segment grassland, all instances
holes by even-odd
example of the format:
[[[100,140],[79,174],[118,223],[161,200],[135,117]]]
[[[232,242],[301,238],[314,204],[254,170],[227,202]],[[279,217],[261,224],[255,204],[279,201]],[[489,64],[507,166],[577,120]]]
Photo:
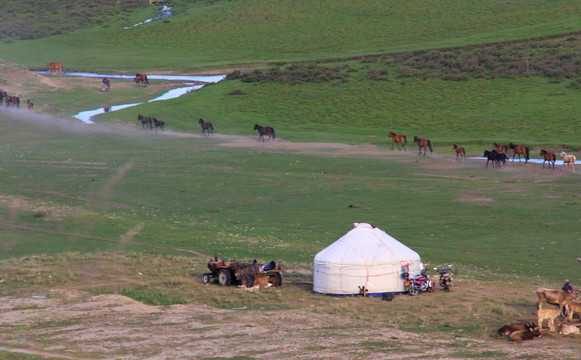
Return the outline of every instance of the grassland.
[[[58,125],[56,130],[45,127],[56,120],[42,118],[20,123],[17,115],[3,118],[6,127],[3,157],[3,185],[6,191],[2,212],[5,225],[10,229],[12,241],[4,243],[3,258],[25,256],[32,250],[53,255],[63,250],[96,252],[135,247],[131,242],[190,249],[210,254],[217,250],[225,256],[243,258],[258,256],[263,259],[278,258],[283,252],[285,260],[308,265],[316,253],[350,229],[352,222],[372,222],[416,249],[431,263],[453,263],[533,276],[540,273],[552,279],[570,275],[576,265],[573,257],[568,258],[577,241],[576,212],[577,177],[563,172],[543,171],[537,166],[512,165],[508,171],[491,171],[476,163],[459,164],[451,157],[420,157],[391,151],[387,148],[368,149],[369,145],[318,149],[307,143],[294,148],[259,143],[253,138],[242,137],[239,146],[232,138],[146,134],[140,131],[91,128],[78,124]],[[565,259],[559,268],[554,267],[555,258]],[[494,257],[484,256],[493,251]]]
[[[579,176],[561,168],[552,171],[538,165],[511,163],[504,169],[486,169],[480,161],[456,162],[450,144],[466,146],[470,155],[479,155],[494,142],[527,144],[536,158],[540,148],[577,152],[581,147],[577,131],[580,82],[578,1],[464,1],[380,2],[324,1],[316,2],[227,1],[193,2],[176,0],[174,17],[124,31],[123,26],[150,17],[156,8],[145,8],[109,17],[107,23],[36,40],[6,39],[0,46],[1,57],[16,64],[0,63],[0,87],[35,101],[35,111],[2,111],[0,140],[0,273],[2,296],[23,298],[57,289],[83,292],[73,298],[52,294],[52,301],[81,306],[87,298],[118,293],[151,305],[189,304],[196,315],[185,329],[193,340],[235,320],[256,324],[260,311],[280,322],[298,313],[292,332],[318,341],[303,348],[285,348],[278,354],[289,359],[306,352],[314,357],[333,353],[326,339],[298,328],[312,320],[314,331],[344,340],[356,328],[361,335],[374,328],[373,339],[347,347],[350,353],[336,355],[362,358],[384,351],[396,356],[406,344],[381,337],[393,330],[447,334],[444,357],[519,357],[512,349],[496,345],[490,350],[462,337],[489,334],[505,320],[534,320],[534,287],[558,285],[565,276],[579,284]],[[452,263],[457,267],[458,291],[399,301],[387,309],[380,301],[361,306],[352,299],[333,302],[296,285],[254,296],[228,288],[204,287],[197,281],[204,270],[204,255],[286,261],[289,280],[309,281],[313,255],[351,229],[352,222],[371,222],[413,248],[429,266]],[[100,93],[98,83],[74,78],[52,79],[28,73],[26,67],[43,68],[46,61],[63,61],[67,70],[115,71],[218,72],[240,69],[238,76],[170,101],[150,103],[96,117],[97,125],[86,125],[70,118],[77,111],[150,99],[173,85],[154,81],[149,88],[137,88],[129,81],[114,81],[111,93]],[[63,318],[2,329],[0,335],[15,347],[23,345],[17,338],[38,338],[39,348],[51,348],[70,325],[79,325],[82,320]],[[431,138],[436,147],[434,156],[418,157],[415,152],[392,151],[386,135],[389,130],[408,135],[409,149],[414,135]],[[74,348],[80,358],[119,357],[142,348],[124,348],[128,334],[111,335],[112,352]],[[164,133],[140,131],[136,125],[137,113],[157,117],[168,124]],[[260,143],[251,128],[257,123],[276,127],[277,142]],[[267,356],[248,344],[244,353],[226,352],[228,358],[253,358]],[[197,118],[215,123],[216,137],[201,137]],[[103,318],[86,314],[94,327],[118,323],[119,319]],[[149,329],[153,316],[122,319]],[[220,320],[209,319],[203,304],[229,310],[215,314]],[[231,341],[239,345],[249,340],[246,326]],[[342,75],[334,78],[326,71],[305,72],[312,66],[335,70]],[[36,310],[25,301],[5,311]],[[250,309],[245,315],[233,315],[231,309]],[[548,339],[550,345],[562,347],[561,338]],[[427,357],[434,344],[417,350]],[[275,339],[284,344],[288,330]],[[56,357],[48,351],[34,356]],[[39,320],[53,312],[35,314]],[[160,317],[155,323],[171,327]],[[295,74],[284,73],[297,64]]]
[[[473,0],[411,1],[359,1],[339,0],[275,2],[261,0],[197,2],[174,0],[175,17],[130,29],[123,28],[156,15],[156,7],[107,16],[103,24],[48,38],[23,41],[13,40],[0,44],[2,58],[34,68],[43,68],[47,61],[59,61],[65,64],[65,68],[81,71],[128,72],[174,71],[179,73],[251,67],[266,63],[307,61],[361,56],[365,55],[462,46],[548,37],[581,31],[581,21],[576,15],[581,9],[579,2],[572,0],[545,1],[541,0],[523,0],[508,2],[500,0],[482,1]],[[63,27],[67,20],[62,13],[55,11],[54,15]],[[17,13],[10,21],[27,20],[25,16]],[[31,49],[42,57],[30,57]],[[78,2],[79,10],[84,11],[83,2]]]

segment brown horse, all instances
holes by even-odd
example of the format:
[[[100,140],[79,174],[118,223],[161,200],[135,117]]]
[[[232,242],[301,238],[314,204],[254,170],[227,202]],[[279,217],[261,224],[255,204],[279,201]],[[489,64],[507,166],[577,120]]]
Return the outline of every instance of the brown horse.
[[[150,117],[145,117],[139,114],[138,116],[138,120],[141,121],[142,126],[142,130],[147,129],[153,129],[152,122],[152,118]]]
[[[455,144],[453,144],[453,147],[456,153],[457,159],[458,160],[465,160],[466,153],[464,148],[462,147],[460,147]]]
[[[418,137],[419,136],[414,136],[414,143],[417,143],[419,147],[419,151],[418,155],[422,155],[421,154],[422,147],[424,150],[424,156],[426,155],[427,149],[428,148],[429,148],[431,153],[433,152],[431,141],[427,139],[423,139]]]
[[[496,143],[493,143],[493,145],[498,153],[503,153],[508,154],[508,146],[504,145],[500,145]]]
[[[556,156],[554,153],[547,152],[546,150],[542,149],[540,151],[540,157],[541,155],[544,159],[543,163],[543,167],[545,166],[545,162],[549,161],[549,168],[551,168],[551,162],[554,170],[555,166]]]
[[[201,126],[202,130],[202,134],[205,136],[211,136],[209,135],[213,136],[214,127],[213,126],[211,122],[206,122],[201,118],[199,119],[199,123]],[[207,131],[207,135],[206,135],[206,131]]]
[[[57,74],[59,75],[59,78],[61,76],[64,70],[64,67],[62,63],[54,62],[50,62],[46,64],[47,71],[53,76]]]
[[[270,140],[272,136],[273,141],[276,137],[274,129],[271,127],[264,127],[257,124],[255,124],[254,129],[255,131],[256,129],[259,133],[259,138],[260,140],[265,141],[264,139],[264,135],[268,135]]]
[[[398,145],[398,150],[405,150],[405,144],[407,143],[407,139],[406,136],[402,135],[398,135],[390,131],[388,134],[388,137],[392,138],[392,151],[394,147],[394,145]],[[400,146],[401,143],[401,148]]]
[[[148,85],[149,85],[148,79],[146,74],[144,74],[136,73],[134,80],[136,82],[136,86],[141,86],[145,87]]]
[[[513,144],[512,141],[509,145],[509,149],[513,150],[513,154],[512,158],[514,163],[514,159],[515,155],[519,155],[519,162],[521,162],[521,156],[522,154],[525,158],[525,164],[528,162],[529,158],[529,148],[525,146]]]

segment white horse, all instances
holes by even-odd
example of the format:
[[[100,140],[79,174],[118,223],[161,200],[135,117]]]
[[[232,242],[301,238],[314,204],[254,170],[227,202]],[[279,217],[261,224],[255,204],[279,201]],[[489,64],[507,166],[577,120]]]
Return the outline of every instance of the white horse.
[[[560,152],[560,156],[563,160],[563,163],[566,164],[570,164],[572,168],[572,171],[575,172],[574,165],[574,164],[576,161],[576,156],[571,154],[571,155],[566,154],[566,153],[562,151]]]

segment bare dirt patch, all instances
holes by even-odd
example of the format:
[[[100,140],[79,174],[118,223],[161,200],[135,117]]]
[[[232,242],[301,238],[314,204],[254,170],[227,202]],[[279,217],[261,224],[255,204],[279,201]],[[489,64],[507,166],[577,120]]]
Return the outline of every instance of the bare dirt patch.
[[[493,201],[493,199],[485,197],[470,195],[462,195],[461,197],[457,199],[458,201],[462,202],[471,203],[479,205],[483,205],[489,203]]]
[[[373,359],[379,355],[384,359],[396,359],[408,357],[410,352],[417,356],[433,358],[472,358],[492,354],[505,359],[524,358],[579,358],[580,342],[549,336],[524,343],[513,343],[484,334],[480,337],[464,336],[454,328],[442,333],[421,333],[399,330],[380,322],[368,322],[333,314],[320,313],[320,305],[298,310],[247,310],[243,308],[219,309],[203,304],[160,306],[149,306],[124,296],[111,294],[92,296],[85,292],[56,288],[49,291],[49,298],[18,297],[3,297],[0,304],[1,350],[30,355],[40,355],[57,359],[188,359],[245,357],[251,359],[286,358],[309,359]],[[377,308],[379,299],[337,299],[321,296],[321,303],[345,302],[345,306],[366,306],[372,303]],[[378,313],[378,317],[398,316],[390,311],[391,303],[382,302],[383,311]],[[484,296],[498,290],[488,285],[477,290]],[[410,297],[403,295],[396,298],[395,302],[406,302]],[[15,332],[6,331],[18,328]]]

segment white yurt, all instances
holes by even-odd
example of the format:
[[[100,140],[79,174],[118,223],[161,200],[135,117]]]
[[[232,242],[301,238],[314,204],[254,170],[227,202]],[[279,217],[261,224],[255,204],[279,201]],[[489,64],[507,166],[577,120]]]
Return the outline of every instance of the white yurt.
[[[355,227],[342,237],[316,255],[314,259],[314,284],[313,291],[317,293],[336,296],[351,296],[360,294],[362,287],[366,288],[367,296],[380,296],[384,293],[404,293],[404,281],[400,275],[404,272],[411,274],[419,274],[423,267],[420,257],[417,253],[380,229],[368,223],[354,223]]]

